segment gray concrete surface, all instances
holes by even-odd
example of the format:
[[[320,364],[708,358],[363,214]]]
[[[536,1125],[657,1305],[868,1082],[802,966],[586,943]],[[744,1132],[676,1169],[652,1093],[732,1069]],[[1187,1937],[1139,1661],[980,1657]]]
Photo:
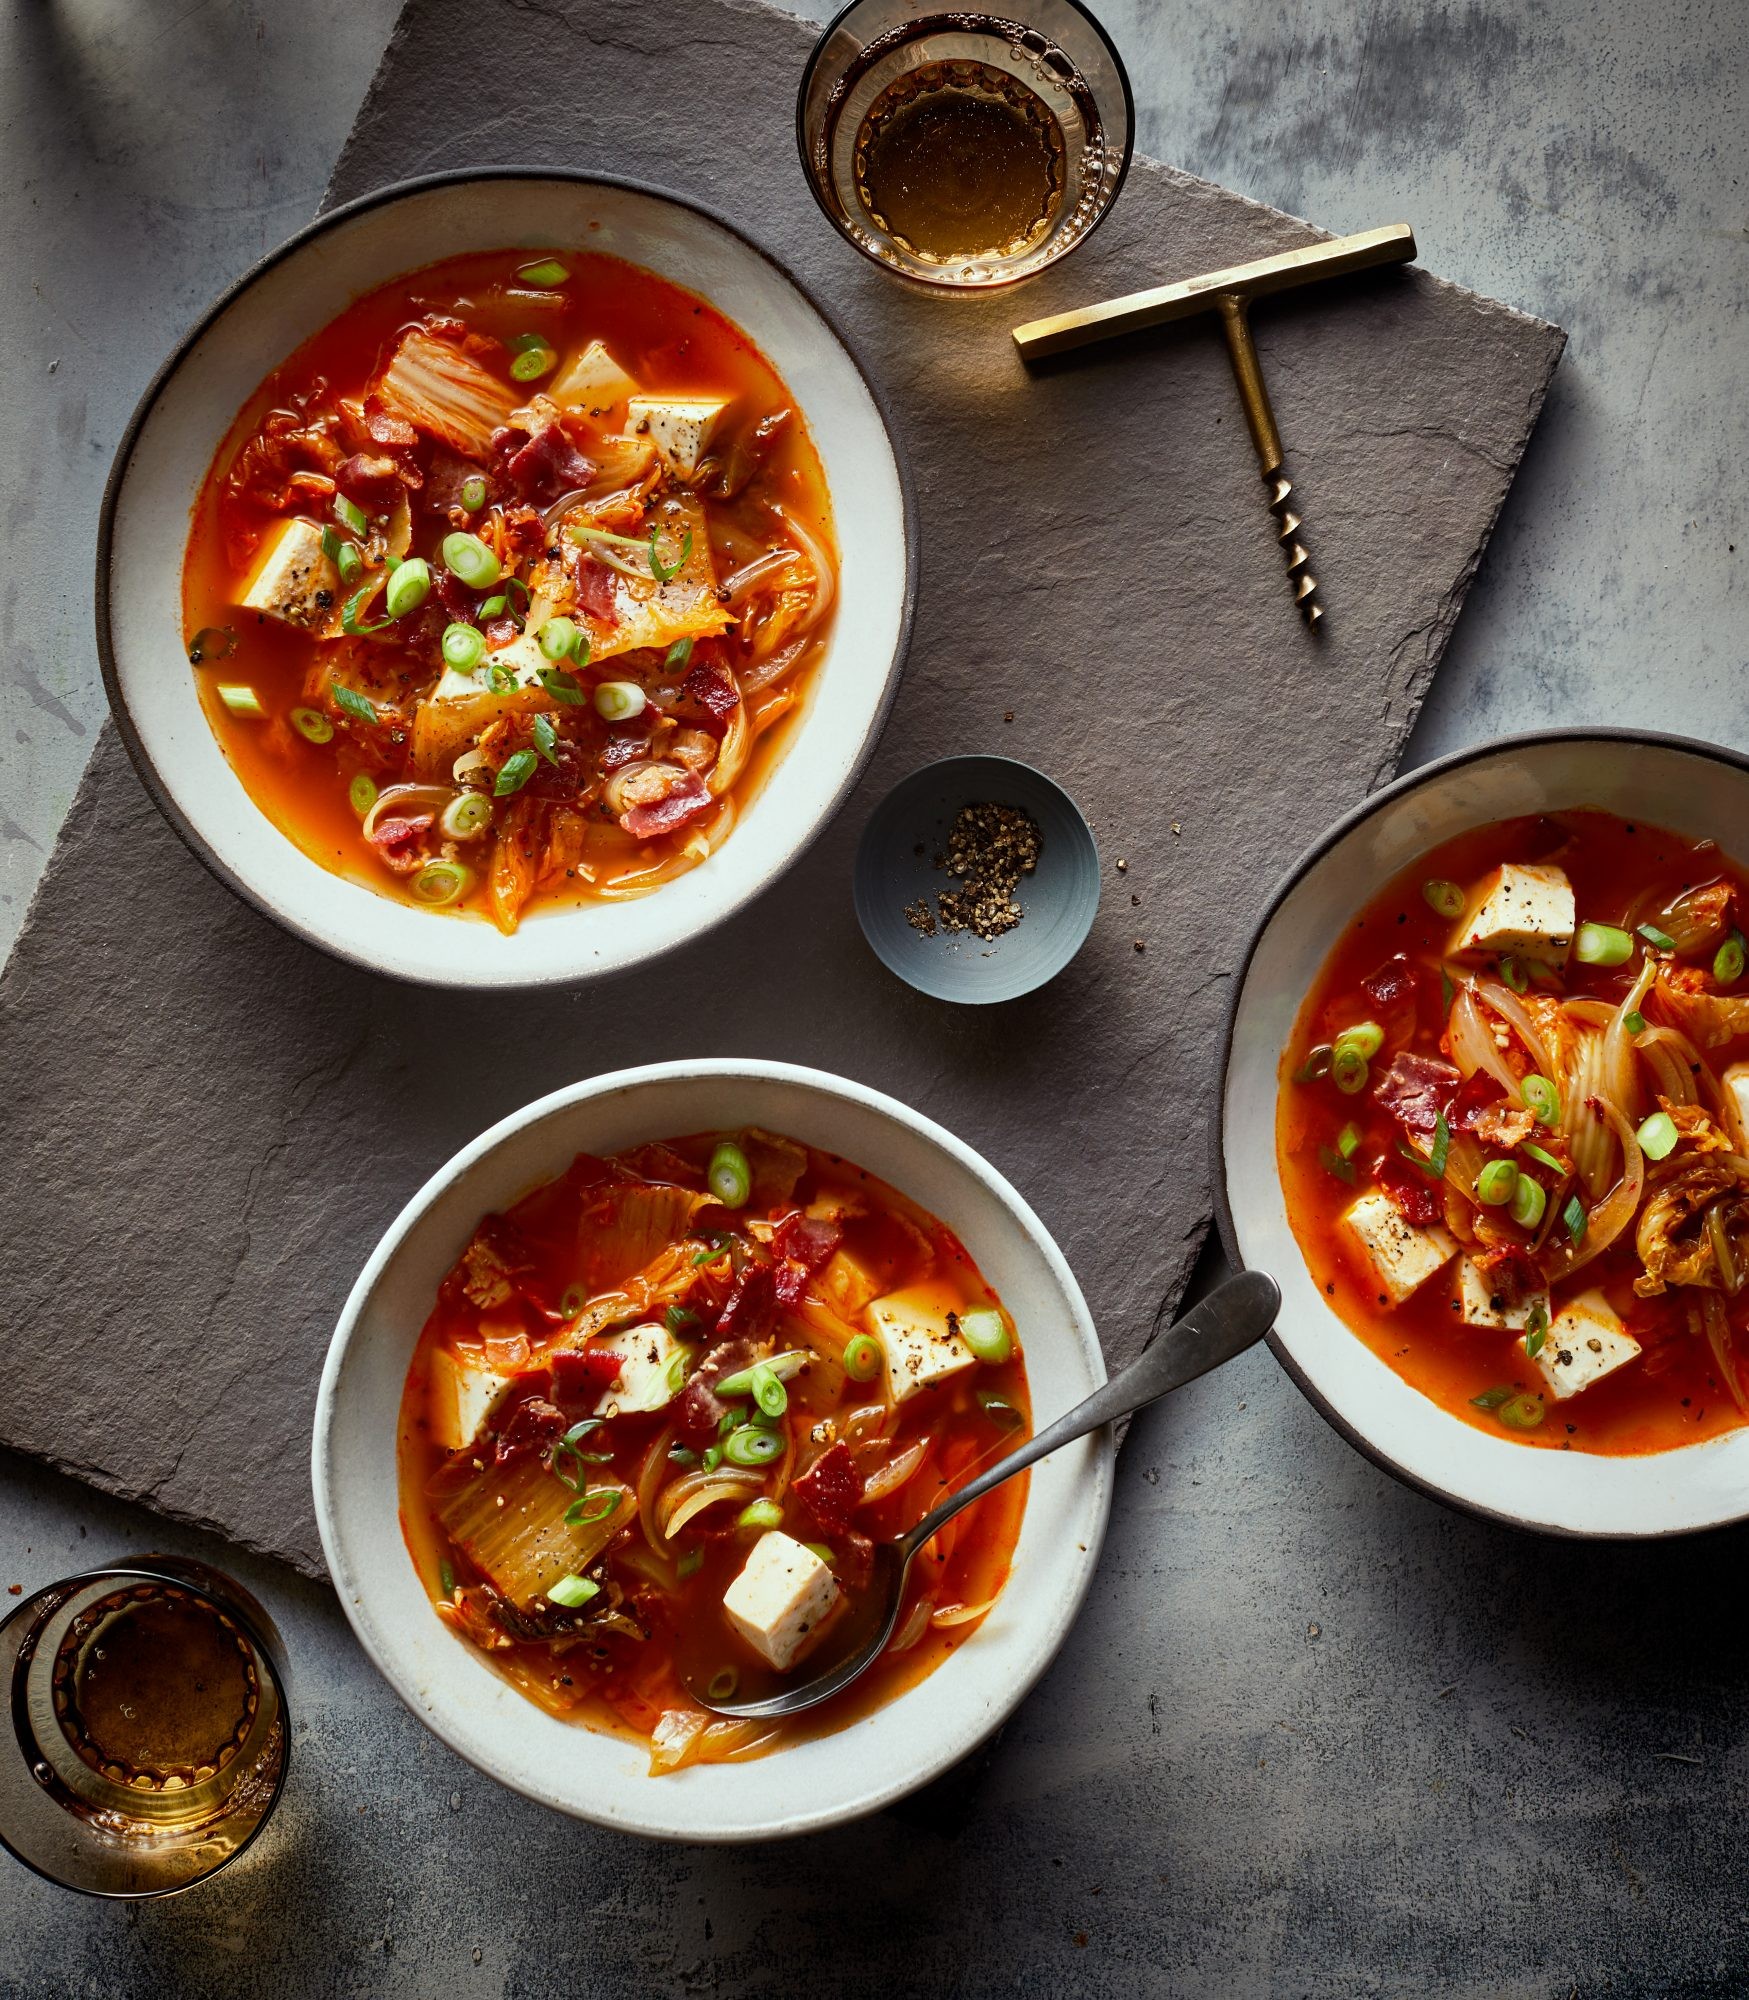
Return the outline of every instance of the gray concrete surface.
[[[0,1995],[1038,1994],[1729,1994],[1749,1988],[1745,1877],[1749,1664],[1739,1580],[1749,1535],[1635,1549],[1541,1543],[1456,1518],[1395,1488],[1325,1429],[1266,1356],[1253,1356],[1140,1421],[1122,1459],[1111,1541],[1087,1616],[995,1750],[944,1797],[804,1846],[721,1853],[625,1843],[526,1808],[437,1748],[373,1678],[328,1595],[14,1461],[0,1463],[0,1585],[32,1586],[102,1554],[168,1544],[231,1562],[282,1618],[297,1663],[297,1761],[281,1816],[250,1858],[210,1890],[157,1907],[88,1906],[0,1867]],[[1601,720],[1682,727],[1749,745],[1742,436],[1749,303],[1749,14],[1742,7],[1565,0],[1507,7],[1189,0],[1104,10],[1134,72],[1146,149],[1341,229],[1407,216],[1435,269],[1566,324],[1574,341],[1414,746],[1418,756],[1537,723]],[[0,689],[0,943],[12,936],[88,748],[101,702],[89,641],[89,557],[98,490],[120,425],[164,348],[204,298],[312,208],[395,10],[388,0],[314,0],[280,8],[26,0],[0,17],[0,138],[8,165],[0,320],[12,372],[0,409],[8,530]]]

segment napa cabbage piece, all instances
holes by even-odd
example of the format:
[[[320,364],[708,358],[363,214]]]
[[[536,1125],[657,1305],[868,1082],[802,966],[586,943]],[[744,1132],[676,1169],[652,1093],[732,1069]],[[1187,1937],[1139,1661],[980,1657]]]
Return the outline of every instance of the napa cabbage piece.
[[[550,1472],[542,1458],[523,1456],[506,1465],[490,1467],[442,1503],[437,1516],[448,1535],[505,1598],[521,1610],[534,1611],[549,1586],[568,1573],[582,1573],[637,1516],[636,1496],[628,1486],[610,1479],[590,1484],[588,1500],[603,1511],[603,1519],[569,1524],[565,1515],[579,1496]],[[596,1496],[616,1495],[612,1511]]]
[[[694,494],[682,491],[657,502],[648,519],[658,530],[657,553],[663,568],[679,563],[674,575],[658,580],[641,550],[617,544],[598,544],[611,579],[611,603],[605,614],[578,600],[577,587],[564,559],[541,558],[532,566],[528,579],[533,598],[527,627],[533,633],[553,615],[568,615],[587,631],[592,662],[647,648],[666,649],[678,641],[720,635],[733,621],[733,614],[717,597],[717,578],[704,503]],[[580,506],[564,517],[560,532],[595,525],[587,509]]]
[[[471,460],[485,461],[493,432],[507,423],[520,398],[457,344],[437,337],[421,326],[406,331],[368,393],[389,415],[400,418]]]
[[[668,1262],[683,1262],[678,1249],[688,1234],[694,1216],[711,1201],[709,1195],[673,1185],[635,1183],[608,1183],[590,1192],[578,1225],[578,1267],[580,1284],[592,1295],[623,1287],[639,1274],[660,1278],[649,1269],[664,1252]]]

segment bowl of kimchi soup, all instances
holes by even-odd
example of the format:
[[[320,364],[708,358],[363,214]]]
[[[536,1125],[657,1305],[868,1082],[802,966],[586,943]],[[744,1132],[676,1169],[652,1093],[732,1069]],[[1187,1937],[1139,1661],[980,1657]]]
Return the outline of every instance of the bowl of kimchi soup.
[[[1230,1018],[1222,1120],[1223,1230],[1231,1254],[1276,1273],[1287,1297],[1274,1342],[1291,1373],[1334,1424],[1388,1469],[1443,1500],[1527,1525],[1576,1535],[1633,1536],[1696,1530],[1749,1515],[1749,786],[1749,763],[1723,748],[1655,736],[1578,731],[1512,740],[1449,758],[1394,784],[1326,836],[1281,888],[1254,939]]]
[[[102,514],[97,614],[106,688],[136,766],[173,825],[222,879],[295,932],[348,959],[409,979],[458,986],[536,986],[622,969],[692,939],[766,887],[822,829],[856,778],[891,702],[908,629],[915,573],[910,495],[876,394],[828,318],[766,252],[695,206],[652,190],[582,175],[503,169],[410,182],[326,215],[244,278],[187,338],[144,398],[119,452]]]
[[[1109,1507],[1110,1438],[1070,1445],[960,1514],[915,1563],[889,1646],[860,1679],[830,1701],[782,1721],[723,1719],[710,1701],[759,1701],[813,1675],[839,1624],[854,1632],[874,1551],[1104,1378],[1084,1300],[1044,1227],[998,1173],[948,1134],[890,1099],[821,1073],[774,1064],[710,1062],[625,1071],[568,1088],[507,1119],[446,1165],[404,1210],[357,1283],[333,1340],[317,1407],[313,1474],[325,1554],[347,1612],[371,1656],[415,1712],[468,1759],[532,1798],[604,1824],[671,1838],[730,1840],[793,1834],[875,1810],[940,1772],[1004,1720],[1061,1644],[1089,1584]]]

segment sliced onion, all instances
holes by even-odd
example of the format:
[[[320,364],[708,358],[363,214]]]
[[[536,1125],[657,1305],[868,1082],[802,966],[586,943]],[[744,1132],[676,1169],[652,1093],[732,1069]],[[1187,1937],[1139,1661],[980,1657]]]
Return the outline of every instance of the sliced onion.
[[[743,1505],[763,1484],[763,1473],[728,1473],[720,1471],[694,1473],[676,1481],[665,1492],[659,1505],[659,1527],[664,1540],[671,1540],[700,1512],[725,1500],[734,1500]]]
[[[949,1606],[933,1613],[931,1622],[937,1629],[961,1625],[982,1617],[993,1607],[997,1599],[991,1598],[977,1603]]]
[[[733,572],[719,588],[719,601],[733,603],[765,576],[797,563],[800,559],[797,551],[786,547],[768,550]]]
[[[1564,1279],[1606,1251],[1633,1221],[1643,1192],[1645,1176],[1644,1157],[1633,1128],[1612,1099],[1600,1094],[1596,1099],[1596,1110],[1622,1146],[1623,1174],[1606,1198],[1590,1211],[1583,1240],[1576,1246],[1567,1235],[1558,1240],[1546,1273],[1551,1283]]]
[[[886,1649],[889,1654],[897,1654],[907,1651],[921,1639],[929,1627],[933,1613],[933,1601],[927,1596],[920,1598]]]
[[[1737,1369],[1730,1326],[1723,1301],[1715,1292],[1705,1291],[1701,1297],[1700,1310],[1708,1345],[1719,1373],[1740,1412],[1749,1415],[1749,1402]]]
[[[744,769],[753,746],[754,736],[751,720],[738,681],[736,683],[737,700],[718,750],[717,760],[706,783],[713,797],[721,797],[735,784]],[[733,671],[724,667],[731,680],[735,682]]]
[[[930,1442],[923,1438],[896,1455],[884,1466],[864,1480],[863,1501],[870,1503],[884,1499],[899,1489],[917,1472],[928,1452]]]
[[[672,1425],[663,1428],[647,1452],[636,1481],[636,1494],[642,1531],[650,1549],[659,1557],[666,1554],[654,1517],[654,1506],[658,1487],[666,1464],[668,1451],[677,1435]]]
[[[1593,1101],[1603,1087],[1602,1058],[1604,1034],[1591,1030],[1576,1037],[1572,1062],[1561,1079],[1563,1098],[1562,1129],[1579,1176],[1593,1200],[1602,1197],[1611,1164],[1608,1129],[1593,1107]]]
[[[805,529],[795,515],[781,506],[775,506],[773,510],[783,522],[787,531],[799,545],[814,573],[815,599],[809,619],[810,625],[818,624],[831,610],[836,594],[836,582],[834,568],[824,549],[817,539]]]
[[[1640,974],[1618,1008],[1606,1032],[1602,1060],[1606,1087],[1630,1122],[1637,1121],[1642,1112],[1633,1057],[1633,1039],[1627,1024],[1629,1014],[1637,1014],[1652,985],[1656,970],[1656,961],[1648,955]]]
[[[1543,1038],[1520,1001],[1503,984],[1485,979],[1476,981],[1477,991],[1482,999],[1507,1021],[1530,1056],[1534,1070],[1539,1074],[1552,1077],[1553,1071],[1550,1053]],[[1519,1101],[1516,1078],[1510,1088],[1514,1101]]]
[[[373,834],[379,818],[385,814],[396,816],[411,807],[431,811],[435,818],[455,795],[451,788],[417,783],[401,783],[380,792],[364,819],[362,829],[367,839]]]
[[[650,1772],[654,1775],[680,1768],[692,1759],[691,1754],[709,1726],[710,1717],[702,1711],[674,1709],[663,1712],[651,1734]]]
[[[1505,1092],[1516,1101],[1519,1081],[1507,1064],[1484,1019],[1473,986],[1467,984],[1457,997],[1450,1015],[1450,1033],[1453,1058],[1466,1078],[1484,1070],[1498,1081]]]

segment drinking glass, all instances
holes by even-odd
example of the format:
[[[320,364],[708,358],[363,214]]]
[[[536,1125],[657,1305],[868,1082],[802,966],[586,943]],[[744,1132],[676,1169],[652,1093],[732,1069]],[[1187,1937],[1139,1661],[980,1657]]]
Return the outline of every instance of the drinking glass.
[[[1031,0],[1003,12],[950,11],[927,0],[854,0],[825,28],[806,66],[797,100],[798,143],[808,184],[826,215],[853,245],[885,268],[926,285],[959,290],[991,289],[1029,276],[1074,249],[1110,210],[1127,172],[1133,145],[1133,103],[1123,63],[1098,21],[1076,0]]]
[[[10,1697],[11,1741],[0,1735],[0,1843],[33,1870],[62,1886],[104,1897],[141,1898],[170,1894],[207,1878],[242,1853],[264,1825],[279,1797],[290,1756],[282,1641],[261,1606],[240,1585],[204,1564],[169,1556],[148,1556],[49,1584],[19,1605],[0,1626],[0,1686]]]

